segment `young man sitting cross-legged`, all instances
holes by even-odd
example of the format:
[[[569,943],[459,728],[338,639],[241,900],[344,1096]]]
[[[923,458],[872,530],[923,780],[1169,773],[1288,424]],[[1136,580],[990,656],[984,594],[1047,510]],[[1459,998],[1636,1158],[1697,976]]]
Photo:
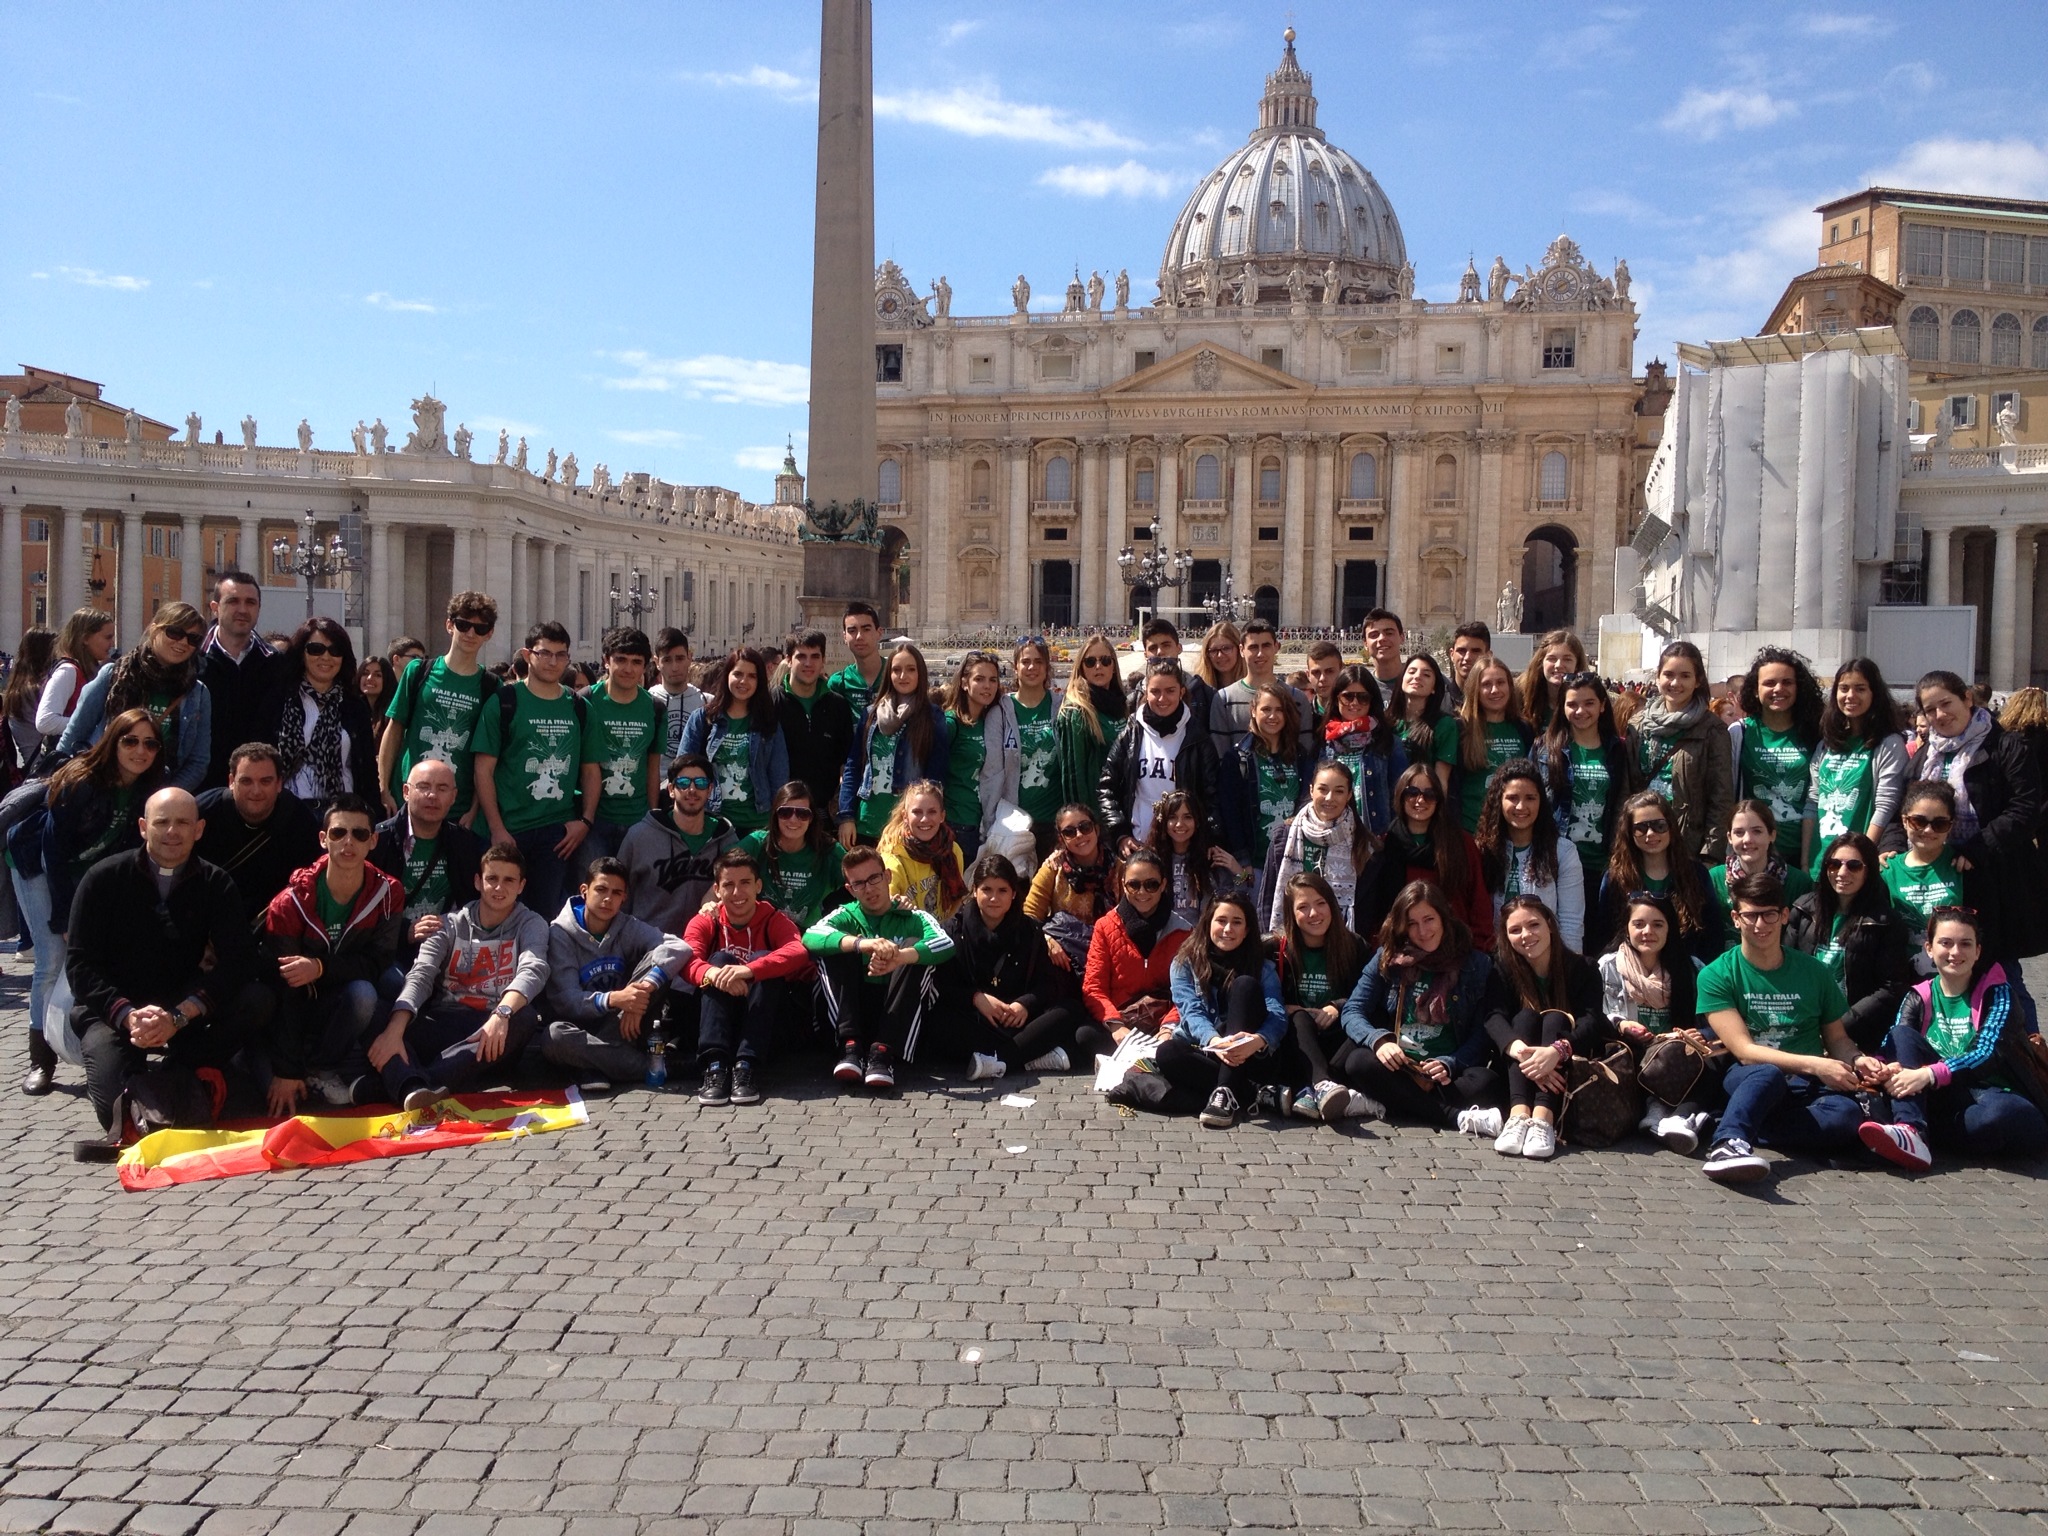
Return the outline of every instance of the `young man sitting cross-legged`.
[[[889,870],[876,849],[862,844],[848,851],[841,862],[844,883],[855,899],[828,913],[804,933],[804,945],[819,961],[829,1021],[842,1050],[833,1075],[841,1084],[893,1089],[897,1060],[914,1060],[924,1013],[936,991],[936,967],[953,952],[953,940],[931,915],[919,909],[896,907],[890,895]]]

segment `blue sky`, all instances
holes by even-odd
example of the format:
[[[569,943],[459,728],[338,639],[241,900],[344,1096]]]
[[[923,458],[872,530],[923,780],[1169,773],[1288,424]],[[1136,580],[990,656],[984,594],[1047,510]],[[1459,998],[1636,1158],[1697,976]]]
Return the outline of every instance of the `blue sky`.
[[[210,431],[255,413],[265,442],[285,442],[302,414],[332,448],[359,416],[400,424],[411,396],[430,386],[485,440],[503,425],[545,449],[766,497],[784,438],[805,426],[817,4],[220,6],[189,0],[177,6],[8,5],[0,31],[0,96],[13,106],[10,153],[0,161],[0,364],[35,363],[103,380],[111,397],[171,422],[198,408]],[[921,289],[946,272],[959,314],[1001,312],[1020,269],[1054,307],[1070,270],[1129,268],[1142,301],[1180,199],[1254,125],[1257,96],[1291,17],[1329,136],[1373,169],[1396,207],[1424,297],[1451,297],[1468,253],[1522,268],[1563,228],[1602,266],[1627,255],[1643,315],[1639,363],[1674,343],[1754,331],[1787,278],[1814,261],[1817,201],[1871,182],[2048,196],[2048,8],[2009,6],[1990,35],[1930,52],[1923,10],[1760,5],[1602,7],[1100,4],[945,5],[884,0],[876,6],[877,244]]]

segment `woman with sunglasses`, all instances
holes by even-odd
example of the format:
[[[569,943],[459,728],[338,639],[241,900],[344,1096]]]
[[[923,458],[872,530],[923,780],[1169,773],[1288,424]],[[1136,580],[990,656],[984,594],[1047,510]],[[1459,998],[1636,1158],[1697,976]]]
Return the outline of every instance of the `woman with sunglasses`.
[[[1877,1054],[1914,977],[1914,949],[1910,930],[1879,873],[1875,845],[1862,832],[1844,832],[1829,842],[1820,859],[1821,884],[1794,900],[1784,945],[1808,954],[1828,965],[1842,985],[1851,1005],[1845,1024],[1851,1039],[1867,1053]]]
[[[1003,701],[1014,721],[1018,755],[1017,781],[1011,797],[1030,818],[1041,858],[1049,844],[1050,832],[1060,806],[1068,799],[1060,774],[1060,745],[1055,721],[1059,703],[1051,696],[1052,654],[1044,637],[1032,635],[1019,642],[1012,651],[1014,693]]]
[[[1495,656],[1487,655],[1475,662],[1454,727],[1437,732],[1435,751],[1439,782],[1466,833],[1476,832],[1492,772],[1506,762],[1527,757],[1535,735],[1523,720],[1513,672]]]
[[[1055,848],[1035,872],[1024,900],[1024,915],[1044,926],[1046,945],[1056,966],[1076,974],[1086,963],[1095,926],[1117,901],[1116,875],[1094,810],[1076,801],[1060,808],[1055,817]]]
[[[1912,942],[1917,949],[1925,944],[1928,920],[1935,907],[1965,905],[1978,908],[1989,882],[1967,856],[1952,847],[1957,802],[1952,786],[1940,780],[1922,780],[1909,783],[1903,792],[1899,825],[1906,841],[1903,851],[1882,862],[1881,881],[1907,922]]]
[[[1383,834],[1393,818],[1392,783],[1408,765],[1409,753],[1388,722],[1370,668],[1355,664],[1340,669],[1332,693],[1333,713],[1322,727],[1321,758],[1342,763],[1350,772],[1360,817],[1375,835]]]
[[[1187,792],[1175,790],[1162,797],[1155,811],[1152,831],[1145,845],[1166,859],[1170,872],[1170,900],[1175,911],[1191,923],[1209,898],[1225,890],[1243,888],[1246,870],[1229,851],[1213,843],[1206,824]]]
[[[969,1062],[969,1081],[993,1080],[1012,1070],[1053,1073],[1069,1072],[1077,1018],[1063,1000],[1073,994],[1053,973],[1039,929],[1020,909],[1021,880],[1008,858],[991,851],[979,857],[967,875],[971,895],[944,924],[954,948],[937,973],[940,1035]]]
[[[773,798],[769,827],[744,837],[738,846],[755,858],[763,873],[762,897],[803,929],[815,923],[827,908],[840,905],[843,883],[840,871],[840,849],[831,832],[828,820],[818,813],[808,784],[793,780],[779,787]]]
[[[1725,862],[1712,868],[1710,875],[1717,898],[1726,911],[1733,911],[1729,893],[1735,880],[1748,873],[1768,874],[1784,885],[1789,902],[1811,891],[1814,883],[1803,867],[1789,866],[1780,850],[1779,827],[1771,804],[1759,799],[1747,798],[1735,802],[1725,840]]]
[[[1492,963],[1443,892],[1431,882],[1419,879],[1402,888],[1378,933],[1373,953],[1339,1015],[1348,1042],[1333,1063],[1340,1077],[1391,1118],[1493,1137],[1502,1131],[1503,1079],[1491,1064],[1494,1047],[1483,1025]]]
[[[1724,906],[1718,898],[1707,867],[1700,860],[1686,856],[1674,847],[1676,819],[1669,802],[1658,792],[1649,789],[1632,795],[1622,804],[1588,935],[1589,946],[1597,952],[1612,943],[1623,930],[1625,902],[1632,892],[1645,891],[1669,897],[1678,922],[1672,941],[1698,968],[1718,958],[1733,941]]]
[[[1497,1153],[1542,1161],[1554,1155],[1557,1144],[1556,1121],[1562,1110],[1566,1067],[1574,1054],[1590,1054],[1610,1034],[1597,967],[1565,946],[1554,913],[1536,896],[1512,896],[1503,907],[1484,1027],[1507,1065],[1509,1117],[1493,1143]]]
[[[1812,851],[1807,845],[1808,800],[1814,754],[1822,739],[1823,694],[1804,658],[1789,649],[1768,645],[1759,651],[1737,690],[1743,717],[1728,729],[1737,797],[1768,803],[1775,819],[1777,854],[1803,871],[1811,867]]]
[[[1386,715],[1395,736],[1403,743],[1410,763],[1435,761],[1439,735],[1456,731],[1456,715],[1447,710],[1448,683],[1437,660],[1427,652],[1416,652],[1405,661],[1395,697],[1387,703]],[[1390,807],[1390,814],[1397,812],[1399,807]]]
[[[1111,642],[1099,632],[1090,634],[1079,649],[1055,723],[1056,751],[1055,786],[1061,803],[1094,802],[1110,746],[1123,727],[1129,713],[1129,701],[1121,683],[1119,658]],[[1051,849],[1051,820],[1041,827],[1034,822],[1034,830],[1040,833],[1039,857],[1043,858]]]
[[[1639,780],[1664,796],[1673,813],[1675,846],[1685,857],[1719,862],[1728,818],[1735,796],[1728,728],[1711,709],[1704,657],[1691,641],[1673,640],[1660,653],[1656,681],[1657,697],[1645,702],[1628,721],[1626,738]]]
[[[19,910],[34,943],[34,963],[29,1000],[29,1072],[23,1083],[23,1093],[37,1097],[52,1090],[56,1057],[42,1032],[48,995],[66,960],[65,941],[78,882],[95,862],[139,846],[141,806],[164,781],[162,737],[150,711],[134,707],[117,715],[96,743],[58,768],[48,781],[46,806],[16,825],[7,838],[7,856]]]
[[[1019,741],[1014,707],[1002,691],[1000,661],[992,654],[979,650],[966,652],[946,693],[945,707],[951,742],[945,791],[947,822],[964,856],[975,857],[1003,802],[1016,803],[1019,790]]]
[[[1402,891],[1416,882],[1430,883],[1482,949],[1490,947],[1494,935],[1492,898],[1486,886],[1483,863],[1477,844],[1445,808],[1445,797],[1432,764],[1418,760],[1403,772],[1395,784],[1396,815],[1384,843],[1384,856],[1376,862],[1371,878],[1362,886],[1356,908],[1359,933],[1378,932]]]
[[[1591,664],[1582,641],[1568,627],[1545,632],[1534,646],[1530,660],[1517,682],[1517,693],[1523,719],[1539,734],[1547,733],[1562,697],[1566,677],[1587,672]]]
[[[1614,829],[1623,802],[1640,787],[1626,745],[1615,722],[1613,706],[1602,679],[1593,671],[1578,671],[1562,679],[1559,704],[1537,748],[1537,760],[1544,770],[1549,798],[1562,835],[1577,851],[1582,881],[1582,903],[1589,916],[1597,901]]]
[[[1518,759],[1496,769],[1483,807],[1476,842],[1495,909],[1494,930],[1499,933],[1500,913],[1505,903],[1519,896],[1535,896],[1552,915],[1566,947],[1575,954],[1584,952],[1585,910],[1583,877],[1574,843],[1560,835],[1546,796],[1542,773],[1532,759]]]
[[[1835,673],[1820,718],[1820,745],[1812,756],[1806,805],[1812,845],[1820,849],[1845,832],[1859,832],[1875,843],[1896,818],[1902,793],[1911,772],[1898,707],[1877,665],[1866,657],[1846,661]]]
[[[377,782],[376,746],[368,704],[357,686],[355,657],[348,632],[332,618],[318,617],[302,623],[277,663],[283,702],[275,733],[285,790],[315,807],[341,794],[375,795]]]
[[[200,677],[200,649],[207,629],[197,609],[179,601],[159,607],[136,647],[103,666],[83,692],[56,748],[55,759],[65,761],[99,741],[105,722],[137,707],[149,710],[165,747],[165,784],[196,793],[206,775],[211,752],[211,697]]]
[[[899,795],[912,783],[927,780],[946,783],[951,730],[931,696],[929,675],[923,653],[907,641],[890,653],[881,679],[857,729],[839,786],[840,843],[849,849],[858,841],[873,843],[887,825]]]
[[[1117,874],[1119,895],[1113,907],[1094,926],[1083,973],[1082,998],[1093,1023],[1084,1023],[1076,1034],[1082,1056],[1112,1056],[1130,1033],[1158,1036],[1171,1031],[1173,1006],[1170,991],[1171,965],[1194,927],[1174,912],[1166,898],[1167,872],[1161,857],[1149,849],[1140,849],[1124,859]],[[1113,1089],[1108,1096],[1115,1102],[1135,1102]]]
[[[1368,950],[1340,917],[1343,908],[1335,892],[1319,873],[1305,872],[1290,877],[1281,889],[1277,963],[1279,967],[1282,1003],[1287,1010],[1292,1033],[1292,1051],[1282,1059],[1299,1064],[1303,1072],[1283,1109],[1303,1119],[1334,1121],[1351,1114],[1366,1115],[1375,1107],[1363,1095],[1355,1095],[1338,1080],[1331,1060],[1349,1043],[1341,1028],[1342,1005],[1354,989],[1368,959]]]
[[[1226,847],[1247,866],[1263,865],[1276,828],[1290,820],[1306,798],[1309,761],[1301,750],[1298,714],[1289,690],[1281,685],[1263,685],[1254,691],[1249,709],[1248,729],[1220,762],[1220,814]]]

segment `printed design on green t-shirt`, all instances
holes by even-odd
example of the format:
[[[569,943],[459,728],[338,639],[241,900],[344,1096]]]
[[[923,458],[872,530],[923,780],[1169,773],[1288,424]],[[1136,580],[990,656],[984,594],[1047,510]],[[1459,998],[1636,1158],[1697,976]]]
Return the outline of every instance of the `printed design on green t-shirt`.
[[[428,915],[441,915],[448,909],[450,889],[446,861],[437,857],[438,839],[415,838],[406,854],[403,869],[404,887],[408,895],[404,916],[409,925]]]
[[[1298,1005],[1309,1008],[1320,1008],[1329,1002],[1331,996],[1325,951],[1303,947],[1295,968],[1294,989]]]
[[[1860,745],[1844,753],[1821,749],[1813,758],[1813,799],[1817,817],[1817,836],[1824,842],[1849,831],[1862,831],[1868,824],[1874,804],[1872,757],[1869,747]]]
[[[1051,701],[1049,697],[1034,708],[1015,705],[1020,739],[1020,795],[1027,795],[1032,791],[1046,791],[1051,788],[1056,742],[1052,721]]]
[[[1722,955],[1699,973],[1698,1004],[1701,1014],[1732,1010],[1739,1012],[1752,1038],[1761,1045],[1795,1054],[1818,1055],[1822,1050],[1822,1025],[1842,1016],[1849,1006],[1840,984],[1815,958],[1790,950],[1783,951],[1779,968],[1765,972],[1750,963],[1739,947]]]
[[[1263,752],[1256,752],[1259,835],[1260,846],[1269,840],[1274,827],[1294,814],[1297,779],[1292,766]]]
[[[1918,866],[1911,864],[1906,856],[1897,857],[1883,866],[1882,877],[1896,903],[1906,915],[1917,939],[1923,940],[1932,911],[1942,906],[1960,904],[1963,898],[1963,886],[1960,872],[1955,869],[1952,853],[1945,849],[1932,863]]]
[[[877,730],[871,734],[869,752],[870,779],[868,792],[872,796],[893,795],[896,791],[894,772],[897,737]]]
[[[1925,1032],[1929,1042],[1945,1061],[1966,1055],[1974,1045],[1978,1029],[1972,1014],[1969,996],[1949,998],[1937,977],[1929,986],[1930,1014]]]
[[[1398,1040],[1404,1051],[1411,1059],[1423,1060],[1448,1054],[1455,1040],[1448,1023],[1426,1024],[1418,1018],[1417,1007],[1422,988],[1404,987]]]
[[[1586,749],[1575,744],[1570,747],[1571,779],[1571,801],[1567,814],[1566,838],[1582,848],[1598,848],[1604,846],[1603,822],[1611,777],[1603,748]]]
[[[413,761],[434,760],[454,763],[467,757],[473,727],[481,702],[481,675],[475,672],[465,677],[450,672],[441,657],[411,663],[428,667],[412,722],[412,733],[418,745]],[[397,695],[402,698],[406,691],[401,685]]]
[[[1778,827],[1777,840],[1780,852],[1796,857],[1802,835],[1799,825],[1804,815],[1809,782],[1810,755],[1792,732],[1775,732],[1753,717],[1744,722],[1742,746],[1742,777],[1747,795],[1769,804]]]
[[[713,808],[722,812],[728,807],[737,804],[751,808],[754,796],[751,778],[751,732],[729,726],[714,755],[715,778]]]

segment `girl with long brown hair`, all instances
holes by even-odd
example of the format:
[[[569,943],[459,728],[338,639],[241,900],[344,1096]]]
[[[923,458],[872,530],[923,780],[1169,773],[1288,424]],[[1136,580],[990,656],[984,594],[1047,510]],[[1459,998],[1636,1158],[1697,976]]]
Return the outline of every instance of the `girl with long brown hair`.
[[[860,723],[841,778],[839,798],[840,839],[844,846],[879,838],[901,793],[912,783],[927,780],[946,783],[951,736],[942,713],[932,699],[929,673],[923,653],[914,645],[904,641],[887,656],[881,680]]]
[[[1500,658],[1488,654],[1474,663],[1457,717],[1456,730],[1439,730],[1435,746],[1440,785],[1451,799],[1460,824],[1468,834],[1476,832],[1492,771],[1505,763],[1528,755],[1535,735],[1523,719],[1514,674]]]
[[[1678,923],[1671,944],[1700,967],[1723,954],[1730,941],[1725,911],[1716,896],[1707,865],[1685,853],[1676,843],[1677,818],[1668,800],[1656,790],[1643,790],[1623,802],[1616,824],[1598,902],[1588,933],[1588,948],[1597,952],[1612,942],[1622,929],[1626,898],[1641,890],[1669,897]]]
[[[1510,898],[1503,907],[1485,1028],[1507,1063],[1509,1117],[1493,1144],[1500,1154],[1540,1160],[1553,1156],[1557,1143],[1555,1122],[1562,1106],[1565,1067],[1575,1051],[1589,1051],[1607,1032],[1597,968],[1565,945],[1554,912],[1537,897],[1524,895]]]

